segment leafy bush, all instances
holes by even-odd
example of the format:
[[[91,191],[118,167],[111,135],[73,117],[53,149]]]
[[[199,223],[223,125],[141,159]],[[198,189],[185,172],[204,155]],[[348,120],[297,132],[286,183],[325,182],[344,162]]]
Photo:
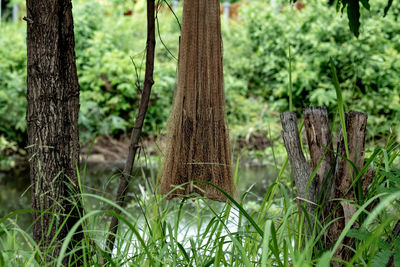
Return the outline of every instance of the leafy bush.
[[[133,16],[119,16],[130,7],[124,10],[119,7],[109,6],[106,13],[105,7],[94,3],[84,3],[76,7],[74,14],[77,45],[76,49],[79,80],[81,87],[81,106],[80,123],[81,135],[84,141],[92,137],[94,132],[102,134],[120,134],[128,131],[133,124],[139,102],[138,88],[143,85],[144,71],[144,53],[146,35],[144,2],[140,0],[133,10]],[[179,24],[167,8],[162,8],[157,15],[158,21],[157,40],[154,78],[155,82],[149,107],[143,131],[146,135],[153,135],[165,131],[165,127],[172,104],[176,73],[178,52],[178,43],[180,31]],[[233,138],[245,137],[253,132],[265,130],[268,124],[276,119],[270,120],[266,103],[260,98],[248,98],[239,92],[246,90],[246,83],[226,72],[227,110]],[[99,14],[108,14],[102,21],[98,21]],[[181,21],[181,10],[177,10],[177,16]],[[225,24],[224,30],[229,32],[229,25]],[[228,51],[237,48],[228,46]],[[230,52],[225,52],[227,59]]]
[[[348,109],[356,109],[369,114],[369,129],[370,137],[387,133],[390,127],[400,135],[400,128],[396,122],[400,120],[400,77],[398,73],[400,66],[400,27],[398,20],[400,9],[399,3],[394,3],[387,17],[382,18],[385,2],[379,1],[375,6],[371,6],[371,11],[363,15],[360,38],[356,39],[348,29],[347,20],[326,4],[319,1],[312,1],[300,12],[287,6],[279,13],[261,2],[253,2],[242,12],[243,26],[236,26],[236,30],[224,41],[239,49],[228,50],[231,55],[225,71],[246,85],[240,89],[245,98],[260,97],[273,109],[280,112],[288,110],[288,83],[289,79],[288,62],[288,50],[291,45],[292,63],[293,97],[294,105],[298,111],[309,105],[326,105],[331,110],[336,110],[335,92],[331,81],[330,58],[334,59]]]
[[[76,17],[75,26],[77,45],[76,49],[79,80],[81,87],[81,102],[80,127],[83,140],[93,137],[94,132],[101,134],[121,134],[127,131],[133,124],[139,102],[139,97],[144,75],[144,54],[146,32],[144,12],[135,12],[133,16],[121,16],[121,12],[115,12],[112,6],[105,7],[97,3],[84,3],[76,8],[74,15]],[[162,58],[163,48],[159,46],[157,50],[155,77],[156,83],[153,89],[150,108],[144,128],[145,134],[154,134],[163,124],[167,118],[166,104],[168,105],[172,98],[171,94],[174,84],[175,66]],[[169,25],[163,23],[161,32],[168,31]],[[107,14],[102,21],[98,20],[99,14]],[[139,4],[136,9],[143,9]],[[174,35],[178,41],[178,33]]]
[[[239,21],[223,21],[225,82],[228,118],[233,139],[247,138],[254,133],[266,135],[270,128],[275,139],[279,134],[279,127],[268,127],[278,120],[278,112],[288,111],[288,49],[290,44],[292,53],[293,102],[298,111],[309,105],[326,105],[331,110],[335,110],[336,102],[329,64],[330,57],[334,58],[347,107],[369,113],[369,131],[370,137],[386,133],[390,127],[399,135],[400,125],[391,123],[400,121],[400,77],[398,73],[400,66],[400,25],[398,21],[400,5],[395,2],[385,18],[381,14],[386,1],[380,1],[363,15],[360,38],[356,40],[348,28],[347,19],[340,17],[336,10],[319,1],[312,1],[300,12],[285,5],[280,13],[262,1],[251,1],[241,7]],[[96,133],[119,135],[129,132],[136,116],[144,74],[144,54],[146,34],[144,1],[138,1],[133,8],[132,3],[112,0],[100,2],[74,1],[74,15],[78,74],[81,87],[81,111],[79,121],[82,141],[89,141]],[[8,24],[3,22],[0,33],[0,134],[22,146],[26,143],[25,111],[26,107],[26,52],[24,23]],[[153,92],[144,127],[144,134],[154,135],[164,131],[171,107],[175,82],[180,28],[174,17],[167,8],[161,8],[158,14],[158,32]],[[133,16],[122,16],[129,10],[133,11]],[[181,17],[179,9],[176,16]]]
[[[25,111],[27,106],[25,97],[26,87],[26,55],[25,32],[21,25],[3,23],[0,29],[0,116],[0,134],[10,141],[16,141],[23,145],[26,138],[26,132]]]

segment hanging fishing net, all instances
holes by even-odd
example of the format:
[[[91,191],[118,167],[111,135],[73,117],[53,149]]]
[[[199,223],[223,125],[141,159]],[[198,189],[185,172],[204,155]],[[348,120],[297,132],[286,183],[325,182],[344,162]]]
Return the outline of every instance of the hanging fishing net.
[[[225,201],[226,197],[221,192],[209,185],[198,181],[207,181],[219,187],[228,194],[232,196],[234,192],[234,184],[231,171],[231,150],[228,138],[228,129],[226,123],[224,86],[223,81],[222,46],[219,0],[185,0],[183,8],[182,29],[179,52],[177,85],[174,97],[173,107],[168,124],[168,138],[161,182],[161,193],[168,194],[167,198],[180,197],[187,194],[196,193],[214,200]]]

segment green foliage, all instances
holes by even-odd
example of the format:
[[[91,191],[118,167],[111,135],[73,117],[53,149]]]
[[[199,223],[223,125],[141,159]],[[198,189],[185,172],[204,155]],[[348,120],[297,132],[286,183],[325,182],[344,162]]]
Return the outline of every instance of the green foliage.
[[[254,134],[269,135],[273,140],[279,137],[279,127],[272,127],[278,120],[277,113],[289,109],[288,100],[290,92],[294,108],[298,111],[309,105],[326,105],[329,110],[336,110],[335,89],[332,83],[329,58],[333,58],[343,96],[343,105],[346,110],[355,109],[369,113],[368,137],[376,137],[392,129],[395,134],[400,134],[400,125],[394,122],[400,121],[400,55],[399,18],[400,10],[399,4],[395,1],[384,19],[381,12],[387,4],[384,0],[371,3],[369,12],[362,13],[361,36],[356,40],[347,28],[347,20],[320,1],[312,1],[300,12],[291,8],[288,3],[279,13],[263,1],[252,1],[240,7],[240,18],[239,22],[222,20],[224,44],[224,73],[228,119],[232,139],[250,139]],[[77,65],[81,91],[81,110],[79,121],[82,142],[87,142],[96,134],[110,134],[117,137],[130,131],[136,116],[144,74],[144,56],[146,32],[145,21],[145,1],[139,1],[135,4],[124,1],[107,1],[97,2],[80,0],[74,3],[74,15]],[[26,142],[25,108],[26,68],[25,23],[3,23],[0,31],[0,134],[23,147]],[[179,32],[179,25],[169,10],[163,6],[158,13],[158,23],[154,85],[149,108],[144,127],[144,134],[151,136],[164,132],[172,103],[176,74]],[[129,10],[133,10],[133,16],[122,16]],[[287,60],[289,45],[291,49],[291,61]],[[292,76],[289,83],[289,71]],[[181,17],[179,9],[177,16]]]
[[[347,14],[349,21],[349,25],[350,29],[354,34],[357,38],[359,36],[360,20],[359,22],[360,16],[360,8],[359,1],[357,0],[349,0],[348,3]]]
[[[16,143],[12,141],[8,141],[3,135],[0,135],[0,171],[4,171],[9,169],[15,167],[15,155],[18,151],[18,147]]]
[[[111,4],[104,6],[94,2],[85,2],[74,9],[75,23],[75,29],[77,44],[76,50],[79,81],[81,86],[81,111],[79,120],[82,140],[89,140],[95,131],[100,134],[114,134],[118,135],[126,132],[132,127],[136,114],[143,82],[144,72],[144,53],[146,32],[144,23],[145,19],[145,12],[135,12],[134,16],[122,16],[121,13],[128,10]],[[164,48],[160,44],[157,49],[157,55],[155,65],[155,83],[150,105],[144,127],[144,134],[154,134],[162,128],[168,117],[167,111],[171,101],[174,84],[175,68],[174,62],[168,59]],[[170,32],[173,24],[162,24],[160,31],[167,35],[169,40],[178,40],[178,34],[174,29]],[[97,20],[103,16],[103,20]]]
[[[397,33],[400,29],[397,15],[400,10],[398,3],[394,3],[388,15],[383,19],[381,11],[385,3],[377,2],[370,7],[371,11],[364,14],[360,38],[356,40],[347,29],[346,17],[341,19],[334,9],[320,1],[312,1],[300,12],[289,7],[278,13],[267,5],[255,2],[242,11],[243,25],[237,25],[225,39],[225,43],[237,48],[227,51],[232,59],[227,59],[225,72],[245,84],[239,93],[247,98],[260,98],[272,109],[280,112],[288,110],[288,48],[290,44],[292,57],[291,66],[293,89],[293,106],[300,112],[302,108],[312,105],[325,105],[330,110],[336,110],[335,89],[331,81],[330,58],[334,60],[337,71],[338,80],[342,88],[344,105],[347,110],[355,109],[369,114],[368,125],[368,137],[377,137],[391,129],[399,136],[400,126],[396,122],[400,120],[400,79],[397,73],[400,66],[400,39]]]
[[[13,24],[8,24],[4,23],[0,28],[0,115],[0,134],[7,138],[10,141],[15,141],[20,143],[24,141],[26,137],[25,111],[27,106],[25,97],[26,87],[26,60],[25,32],[19,25]]]
[[[347,6],[347,15],[349,22],[349,28],[357,38],[359,36],[360,22],[360,6],[362,5],[365,9],[369,11],[370,7],[369,0],[337,0],[337,9],[341,9],[342,14],[344,10]],[[387,14],[393,3],[393,0],[387,0],[387,5],[385,6],[383,16],[385,17]]]
[[[388,3],[384,10],[384,16],[386,16],[389,10],[393,3],[393,0],[388,0]]]
[[[336,68],[331,58],[330,62],[332,74],[332,81],[334,85],[336,91],[336,95],[338,108],[339,117],[344,143],[344,145],[346,153],[346,157],[350,159],[350,155],[348,147],[347,134],[345,119],[345,115],[343,101],[341,88],[338,79],[337,75]]]

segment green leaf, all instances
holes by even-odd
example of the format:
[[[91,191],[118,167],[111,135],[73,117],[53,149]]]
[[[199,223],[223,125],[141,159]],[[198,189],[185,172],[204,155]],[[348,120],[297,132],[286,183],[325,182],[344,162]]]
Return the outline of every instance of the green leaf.
[[[182,253],[183,255],[186,260],[186,261],[190,262],[190,258],[182,244],[180,242],[176,241],[177,245],[179,249]]]
[[[267,262],[268,250],[269,246],[268,246],[271,233],[271,229],[272,221],[268,220],[265,225],[264,234],[262,245],[262,251],[261,262],[262,262],[261,266],[267,266]]]
[[[371,267],[377,267],[386,266],[386,265],[390,258],[392,254],[391,250],[386,249],[378,252],[374,257],[372,261]]]
[[[329,252],[325,252],[319,260],[317,264],[317,267],[328,267],[330,266],[330,262],[332,257],[330,253]]]
[[[367,9],[369,12],[370,8],[369,0],[360,0],[365,9]]]
[[[383,171],[382,173],[386,176],[387,179],[398,185],[400,185],[400,176],[396,175],[395,175],[392,173]]]
[[[400,252],[400,236],[398,236],[393,243],[394,244],[394,248]],[[400,257],[400,254],[399,255]]]
[[[360,229],[350,229],[347,235],[349,237],[355,238],[359,240],[364,241],[368,240],[368,239],[371,235],[371,233],[366,230]]]
[[[388,0],[388,3],[384,10],[384,16],[383,16],[384,18],[387,14],[391,6],[392,6],[393,0]]]
[[[357,0],[349,0],[348,2],[347,13],[349,21],[349,25],[350,29],[357,38],[358,38],[359,34],[360,23],[359,18],[360,20],[360,10],[359,1]]]
[[[348,4],[349,0],[339,0],[337,3],[337,11],[341,10],[342,14],[345,8]],[[342,7],[340,10],[341,5]]]
[[[350,155],[348,147],[347,135],[345,118],[344,107],[342,92],[339,82],[336,70],[336,67],[334,63],[332,58],[330,58],[330,62],[332,77],[332,81],[334,85],[336,91],[338,107],[339,116],[342,129],[342,133],[345,147],[346,155],[347,159],[350,159]]]
[[[273,244],[273,248],[272,252],[274,255],[276,259],[277,263],[279,267],[283,267],[283,263],[281,261],[280,256],[278,243],[277,238],[277,232],[275,227],[273,223],[271,223],[271,239]]]
[[[0,266],[5,266],[5,263],[4,258],[1,252],[0,253]]]

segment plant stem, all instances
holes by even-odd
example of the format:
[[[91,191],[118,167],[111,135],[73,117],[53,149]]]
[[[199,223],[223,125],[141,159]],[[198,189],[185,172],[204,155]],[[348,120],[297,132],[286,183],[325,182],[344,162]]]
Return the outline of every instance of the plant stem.
[[[289,111],[292,112],[293,112],[293,99],[292,76],[292,65],[291,48],[289,43],[289,50],[288,48],[289,56]]]

